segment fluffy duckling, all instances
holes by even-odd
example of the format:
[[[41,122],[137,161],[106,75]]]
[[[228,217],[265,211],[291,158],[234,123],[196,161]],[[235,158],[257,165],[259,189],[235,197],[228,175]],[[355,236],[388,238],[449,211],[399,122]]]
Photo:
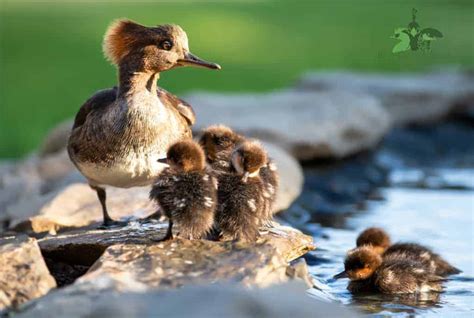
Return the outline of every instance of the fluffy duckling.
[[[394,257],[387,259],[381,257],[379,253],[370,246],[366,245],[349,251],[344,263],[345,270],[333,277],[337,279],[348,277],[351,281],[348,286],[348,290],[353,293],[368,292],[377,292],[385,294],[409,294],[429,292],[434,291],[439,292],[442,288],[441,283],[443,278],[434,274],[421,262],[411,259]]]
[[[215,172],[231,172],[233,168],[231,165],[231,158],[233,150],[241,143],[245,141],[245,137],[238,134],[228,127],[223,125],[217,125],[206,128],[203,132],[199,142],[205,150],[207,161]],[[263,182],[263,194],[265,202],[265,206],[262,218],[262,223],[269,225],[273,217],[273,207],[276,197],[279,184],[279,177],[277,167],[273,160],[269,157],[266,163],[260,168],[260,177]]]
[[[403,257],[413,259],[423,263],[435,274],[441,276],[446,276],[462,272],[451,265],[439,255],[435,253],[427,247],[414,243],[398,243],[391,245],[389,236],[383,229],[377,228],[368,228],[361,233],[357,239],[357,246],[371,245],[384,259],[389,258],[401,258]]]
[[[224,239],[235,239],[240,240],[253,241],[257,239],[259,235],[259,228],[264,210],[263,183],[260,176],[260,170],[265,164],[267,160],[266,153],[258,143],[254,142],[245,141],[234,150],[231,157],[232,172],[218,174],[218,205],[216,215],[216,227],[221,233]]]
[[[159,160],[169,165],[158,177],[155,182],[150,193],[150,198],[158,203],[164,214],[169,220],[169,225],[167,234],[164,239],[172,238],[172,230],[173,224],[177,224],[179,228],[179,236],[189,239],[199,239],[205,237],[212,230],[217,200],[217,182],[215,178],[206,171],[205,156],[201,147],[196,143],[191,140],[185,140],[177,143],[171,146],[167,153],[167,158]]]
[[[236,133],[229,127],[222,125],[215,125],[207,128],[203,131],[199,141],[206,154],[206,159],[209,165],[217,172],[232,172],[231,161],[232,152],[238,144],[242,143],[245,139],[244,137]]]

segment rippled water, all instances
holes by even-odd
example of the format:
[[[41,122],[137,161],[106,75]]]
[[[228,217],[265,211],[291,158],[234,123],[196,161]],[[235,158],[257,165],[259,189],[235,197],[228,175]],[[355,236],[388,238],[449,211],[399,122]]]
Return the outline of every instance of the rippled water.
[[[344,223],[338,222],[333,225],[320,226],[313,224],[312,229],[318,249],[306,258],[318,287],[309,293],[338,301],[375,316],[403,316],[470,317],[474,315],[474,169],[431,169],[428,174],[424,169],[395,169],[390,174],[389,185],[381,188],[376,201],[368,200],[364,208],[354,213],[344,214]],[[369,296],[354,296],[346,290],[347,280],[332,281],[332,276],[343,269],[343,261],[346,251],[355,246],[355,240],[359,232],[368,226],[379,226],[384,228],[392,235],[392,241],[412,241],[421,243],[432,248],[455,266],[461,269],[463,273],[450,277],[445,284],[444,292],[440,294],[435,293],[416,298],[412,296],[398,297],[373,295]]]

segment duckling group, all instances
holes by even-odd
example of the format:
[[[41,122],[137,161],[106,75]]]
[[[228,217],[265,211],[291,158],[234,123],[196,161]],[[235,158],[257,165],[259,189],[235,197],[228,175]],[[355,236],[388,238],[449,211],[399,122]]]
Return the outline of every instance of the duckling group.
[[[177,236],[189,239],[198,239],[216,237],[226,240],[236,240],[255,241],[259,236],[259,227],[271,224],[273,205],[275,201],[279,180],[275,164],[268,156],[261,144],[254,140],[249,140],[225,126],[210,126],[204,130],[198,143],[190,139],[177,142],[170,147],[165,158],[159,160],[168,165],[158,176],[150,191],[150,198],[156,202],[162,212],[169,219],[169,226],[165,239],[173,238],[173,226],[177,225],[178,229]]]
[[[348,290],[353,293],[372,292],[377,292],[385,294],[413,294],[427,292],[442,292],[442,282],[450,275],[462,272],[451,265],[439,255],[426,247],[415,243],[397,243],[392,245],[389,235],[383,230],[379,228],[368,228],[359,235],[356,242],[357,247],[348,252],[344,262],[344,271],[334,276],[334,278],[349,278]]]

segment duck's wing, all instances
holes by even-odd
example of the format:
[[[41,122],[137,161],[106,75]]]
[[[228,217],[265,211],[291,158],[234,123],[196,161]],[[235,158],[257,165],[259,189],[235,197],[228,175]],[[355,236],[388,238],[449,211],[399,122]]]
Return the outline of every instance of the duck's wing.
[[[73,130],[81,126],[85,123],[87,116],[93,111],[99,110],[104,108],[112,103],[116,100],[117,96],[117,87],[112,88],[99,91],[85,102],[81,107],[75,117],[73,126]]]
[[[185,118],[189,126],[192,126],[195,122],[196,119],[194,110],[193,110],[192,106],[183,100],[165,90],[165,89],[158,87],[157,90],[157,94],[162,103],[173,107]]]

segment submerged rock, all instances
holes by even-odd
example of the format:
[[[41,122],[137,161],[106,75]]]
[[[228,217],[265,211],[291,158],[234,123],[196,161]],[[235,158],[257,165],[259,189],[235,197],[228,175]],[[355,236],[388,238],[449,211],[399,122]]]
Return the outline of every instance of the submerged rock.
[[[0,238],[0,310],[10,307],[16,307],[30,300],[43,296],[51,289],[56,287],[55,280],[50,274],[41,254],[39,247],[35,239],[22,235],[21,236]]]
[[[390,119],[388,113],[381,107],[376,99],[366,94],[339,92],[307,92],[282,91],[263,94],[217,94],[203,93],[190,95],[186,98],[196,110],[198,120],[195,131],[217,123],[225,124],[245,135],[254,137],[274,143],[286,150],[300,160],[332,157],[338,158],[350,155],[372,147],[378,143],[390,127]]]
[[[257,289],[249,290],[232,284],[217,284],[197,286],[187,286],[179,290],[167,291],[128,292],[119,294],[111,290],[91,290],[87,293],[70,287],[48,295],[43,299],[25,308],[23,312],[18,313],[16,317],[48,318],[52,316],[83,317],[193,317],[197,318],[220,317],[257,317],[261,318],[314,317],[357,317],[358,314],[339,305],[304,296],[304,284],[292,282],[279,285],[266,289]]]
[[[320,92],[337,91],[367,93],[377,97],[390,114],[393,121],[396,125],[415,123],[426,123],[441,119],[453,111],[457,112],[472,111],[474,102],[474,76],[468,72],[445,70],[441,71],[417,74],[413,73],[391,74],[381,73],[365,74],[345,71],[335,72],[324,72],[310,73],[302,77],[297,87],[298,90]]]

